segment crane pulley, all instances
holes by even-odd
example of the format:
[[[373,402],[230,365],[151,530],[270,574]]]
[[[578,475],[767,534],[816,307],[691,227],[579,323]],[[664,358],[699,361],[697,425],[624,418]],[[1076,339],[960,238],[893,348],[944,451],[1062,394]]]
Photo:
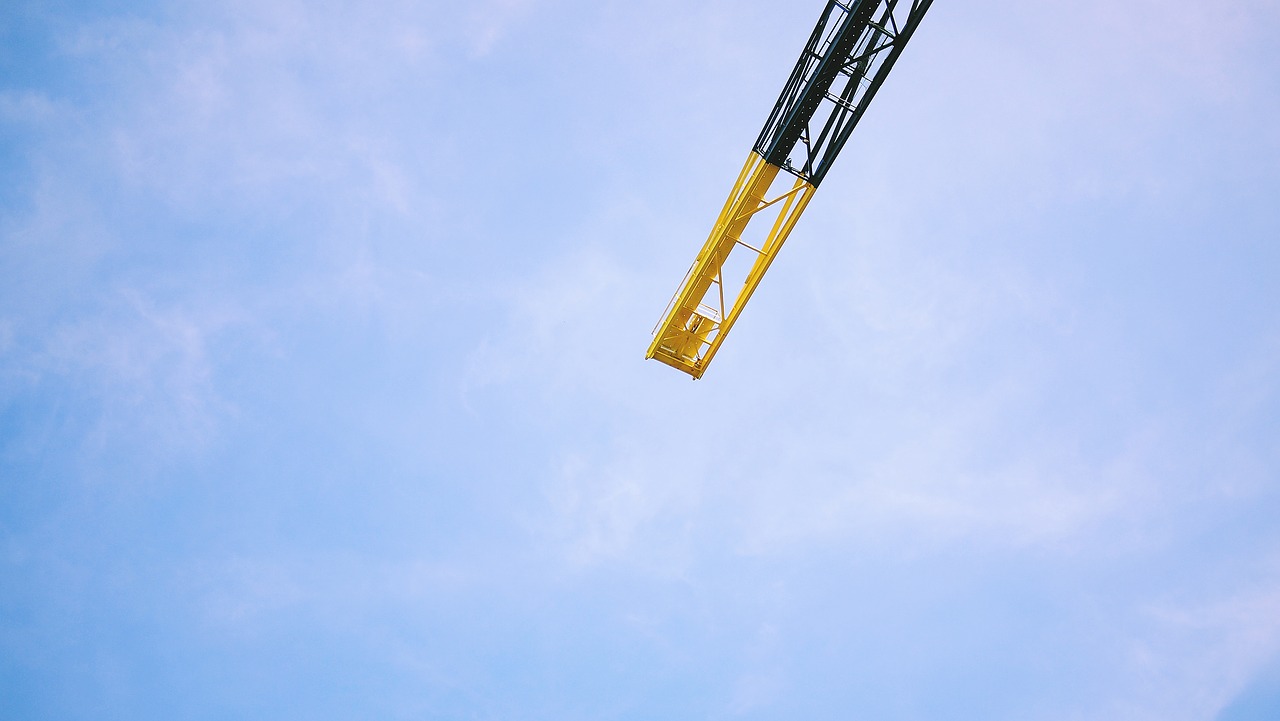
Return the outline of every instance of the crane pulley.
[[[654,331],[654,338],[646,355],[697,378],[701,377],[898,57],[933,0],[829,0],[780,95],[706,241]],[[773,187],[783,172],[793,178],[789,189]],[[730,252],[741,246],[749,255],[740,254],[731,262]],[[741,283],[737,290],[726,291],[726,282]],[[760,216],[767,220],[751,225]]]

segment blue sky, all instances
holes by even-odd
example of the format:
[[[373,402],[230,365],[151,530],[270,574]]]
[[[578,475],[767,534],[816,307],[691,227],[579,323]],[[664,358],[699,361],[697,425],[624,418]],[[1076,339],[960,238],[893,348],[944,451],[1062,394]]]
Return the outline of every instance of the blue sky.
[[[13,2],[0,11],[0,719],[895,719],[1245,721],[1280,718],[1280,46],[1275,4],[937,2],[702,382],[642,358],[650,330],[700,244],[823,3],[486,0],[473,2]]]

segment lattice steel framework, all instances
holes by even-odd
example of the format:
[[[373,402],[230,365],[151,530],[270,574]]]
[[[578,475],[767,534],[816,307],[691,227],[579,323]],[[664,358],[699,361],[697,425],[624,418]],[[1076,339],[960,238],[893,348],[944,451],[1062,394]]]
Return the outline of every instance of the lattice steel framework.
[[[707,240],[657,326],[647,355],[700,379],[740,313],[931,4],[932,0],[829,0],[753,148]],[[740,245],[754,254],[736,276],[727,265],[730,252]],[[759,216],[772,217],[756,245],[743,238],[751,221]],[[795,177],[790,188],[768,198],[781,170]],[[740,289],[726,295],[726,271],[733,282],[742,277]]]

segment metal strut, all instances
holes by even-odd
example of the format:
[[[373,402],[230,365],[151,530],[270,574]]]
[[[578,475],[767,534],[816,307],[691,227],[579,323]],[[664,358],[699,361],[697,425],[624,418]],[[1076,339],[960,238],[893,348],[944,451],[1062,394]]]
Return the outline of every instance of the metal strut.
[[[763,128],[709,236],[654,331],[654,338],[646,355],[691,375],[695,379],[700,378],[895,62],[933,0],[829,0]],[[755,245],[743,239],[751,221],[761,214],[774,217]],[[795,177],[791,188],[767,200],[780,170]],[[746,262],[727,265],[730,252],[740,245],[754,253]],[[743,284],[735,294],[726,295],[726,272]]]

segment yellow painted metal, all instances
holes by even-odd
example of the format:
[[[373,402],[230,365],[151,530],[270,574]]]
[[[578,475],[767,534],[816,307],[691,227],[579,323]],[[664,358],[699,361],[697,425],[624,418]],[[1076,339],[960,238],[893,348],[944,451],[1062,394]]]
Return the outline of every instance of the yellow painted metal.
[[[654,338],[646,355],[691,375],[695,379],[701,377],[814,193],[814,186],[798,178],[790,189],[769,200],[765,200],[781,169],[767,162],[759,154],[751,152],[708,238],[654,331]],[[737,279],[725,280],[726,263],[731,253],[739,244],[755,255],[736,294],[726,295],[726,282],[736,283]],[[741,239],[752,219],[767,209],[774,219],[759,246],[752,246]]]

